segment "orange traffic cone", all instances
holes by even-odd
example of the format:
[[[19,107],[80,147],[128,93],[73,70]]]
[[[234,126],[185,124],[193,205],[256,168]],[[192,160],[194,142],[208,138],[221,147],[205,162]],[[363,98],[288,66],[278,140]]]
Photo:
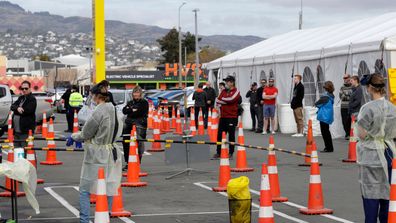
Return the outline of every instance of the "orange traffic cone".
[[[74,113],[73,122],[73,133],[77,133],[79,130],[78,119],[77,112],[75,109]]]
[[[14,154],[13,150],[9,150],[8,153],[7,157],[7,161],[12,163],[13,161],[14,163]],[[10,178],[6,177],[5,178],[5,186],[6,188],[11,190],[12,183]],[[17,197],[25,196],[26,194],[24,192],[18,191],[18,182],[16,181],[13,182],[16,184],[16,191]],[[12,195],[10,191],[5,191],[0,193],[0,197],[11,197]]]
[[[214,108],[212,114],[212,118],[210,140],[212,142],[217,142],[218,123],[217,109]]]
[[[33,140],[34,140],[32,133],[32,130],[29,130],[28,143],[27,147],[29,148],[26,151],[26,158],[36,169],[37,172],[37,168],[36,155],[34,150],[31,150],[34,148],[34,144]],[[37,184],[43,184],[45,180],[37,178]]]
[[[148,128],[151,129],[153,128],[153,105],[150,101],[149,106],[149,110],[147,124]]]
[[[324,208],[324,203],[322,187],[318,157],[318,154],[316,148],[316,144],[314,141],[313,143],[311,158],[311,167],[309,190],[308,202],[308,206],[309,207],[300,209],[300,213],[308,215],[331,214],[333,213],[333,210],[331,209]]]
[[[246,151],[245,147],[239,146],[237,148],[237,152],[236,167],[231,169],[232,172],[250,172],[254,171],[254,169],[249,167],[248,166],[247,162]],[[238,128],[238,143],[241,144],[245,144],[245,140],[244,137],[242,120],[240,118]]]
[[[57,160],[56,153],[56,151],[52,151],[50,150],[56,148],[55,141],[53,140],[55,136],[54,131],[54,127],[52,118],[50,118],[50,122],[48,130],[47,139],[47,146],[49,150],[48,152],[47,150],[46,160],[39,163],[42,165],[61,165],[64,163],[62,162]]]
[[[163,132],[166,133],[172,132],[171,131],[170,126],[169,111],[167,106],[165,106],[164,111],[163,118],[164,116],[164,128]]]
[[[155,140],[159,140],[161,139],[160,132],[160,127],[161,123],[159,119],[157,114],[155,114],[154,117],[154,122],[153,139]],[[161,143],[157,142],[152,142],[152,146],[151,149],[147,150],[150,152],[162,152],[165,150],[161,148]]]
[[[106,192],[106,186],[104,169],[102,167],[98,169],[98,179],[97,183],[96,200],[95,218],[94,221],[96,223],[109,223],[110,221],[108,208],[108,204]]]
[[[176,129],[175,134],[182,135],[183,135],[182,124],[180,116],[180,108],[177,113],[176,125]]]
[[[136,149],[136,154],[138,154],[138,147],[134,145],[138,142],[133,142],[133,139],[136,138],[137,138],[136,133],[136,128],[134,125],[132,131],[131,129],[130,138],[129,148],[130,150],[132,149]],[[148,173],[144,172],[140,172],[140,161],[139,156],[137,156],[138,158],[139,165],[138,167],[139,177],[144,177],[148,176]],[[127,177],[128,173],[129,172],[126,172],[122,174],[123,177]]]
[[[389,205],[388,219],[388,223],[392,223],[396,222],[396,176],[396,159],[393,159],[392,162],[392,166],[391,183]]]
[[[355,115],[352,115],[351,120],[350,138],[349,139],[349,147],[348,158],[342,160],[343,162],[356,163],[357,154],[356,153],[357,139],[354,135]]]
[[[7,140],[8,138],[9,142],[12,142],[14,139],[14,137],[12,125],[12,120],[13,112],[9,112],[8,121]],[[12,144],[12,146],[11,149],[13,146]]]
[[[46,114],[44,111],[43,116],[42,127],[42,131],[41,133],[43,138],[47,138],[48,134],[48,126],[47,121]]]
[[[95,204],[96,202],[96,195],[92,193],[90,195],[90,204]]]
[[[197,133],[195,119],[195,113],[194,108],[191,108],[190,111],[191,111],[190,114],[190,135],[195,136]]]
[[[139,158],[137,152],[137,146],[136,137],[135,135],[136,129],[134,125],[132,132],[133,130],[133,134],[131,134],[132,139],[131,140],[130,145],[131,143],[131,146],[129,150],[128,167],[127,178],[127,182],[124,182],[120,185],[123,187],[140,187],[147,186],[147,182],[140,182],[140,178],[139,175],[140,169]]]
[[[311,154],[313,138],[312,121],[313,120],[309,119],[308,124],[307,136],[306,145],[306,154],[312,155]],[[305,157],[305,162],[303,164],[299,164],[299,166],[309,166],[311,165],[310,161],[311,161],[309,157]]]
[[[201,107],[198,112],[199,112],[198,121],[198,135],[204,135],[205,133],[204,124],[203,115],[203,111]]]
[[[220,158],[219,177],[218,187],[213,187],[212,190],[216,192],[222,192],[227,191],[227,186],[228,182],[231,178],[231,173],[230,169],[229,160],[228,149],[225,143],[226,143],[226,136],[225,132],[223,132],[222,137],[222,145]]]
[[[207,128],[207,134],[209,137],[210,140],[211,138],[213,133],[212,132],[212,115],[211,108],[208,108],[208,115],[207,119],[208,117]]]
[[[262,166],[261,180],[260,199],[259,217],[258,220],[259,223],[274,223],[273,206],[272,207],[271,190],[269,180],[267,165],[263,163]]]
[[[172,116],[171,125],[171,129],[176,129],[176,113],[175,115],[176,110],[176,106],[173,106],[171,107],[172,111]]]
[[[113,202],[111,211],[110,216],[111,217],[129,217],[133,214],[129,211],[126,211],[123,206],[122,194],[122,190],[120,186],[118,189],[118,193],[117,195],[113,197]]]
[[[273,202],[284,202],[288,201],[288,198],[284,197],[281,196],[279,179],[277,166],[276,159],[276,155],[274,150],[271,150],[275,147],[273,135],[270,136],[269,149],[270,149],[268,153],[268,170],[270,183],[272,199]]]

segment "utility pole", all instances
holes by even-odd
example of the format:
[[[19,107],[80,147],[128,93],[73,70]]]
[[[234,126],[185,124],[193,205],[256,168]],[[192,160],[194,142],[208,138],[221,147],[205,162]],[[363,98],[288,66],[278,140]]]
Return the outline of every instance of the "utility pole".
[[[178,22],[179,40],[179,73],[179,88],[182,88],[182,42],[181,23],[181,18],[180,13],[181,15],[181,9],[186,3],[187,2],[183,2],[179,7],[178,14]]]
[[[301,0],[300,10],[299,15],[299,30],[302,30],[303,20],[303,0]]]
[[[194,88],[196,88],[198,87],[199,79],[199,54],[198,37],[198,31],[197,16],[197,12],[199,11],[198,7],[197,9],[194,9],[193,11],[195,14],[195,58],[196,56],[195,64],[196,62],[195,73],[194,84]]]

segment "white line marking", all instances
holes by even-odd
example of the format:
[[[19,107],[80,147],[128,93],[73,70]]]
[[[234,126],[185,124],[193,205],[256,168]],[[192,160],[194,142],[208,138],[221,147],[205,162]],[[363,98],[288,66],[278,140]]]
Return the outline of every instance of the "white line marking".
[[[278,215],[279,216],[290,220],[299,223],[309,223],[307,222],[302,220],[288,215],[278,211],[273,210],[274,214]],[[199,183],[194,183],[194,185],[198,186],[205,189],[212,191],[213,190],[209,187],[203,184],[198,182]],[[259,205],[253,202],[252,201],[252,206],[258,208],[259,208]],[[222,192],[218,193],[224,196],[228,197],[228,195],[224,192]]]
[[[152,155],[152,154],[148,152],[144,152],[143,156],[144,155]]]
[[[323,214],[325,215],[320,215],[322,216],[339,222],[346,223],[353,223],[353,222],[348,220],[337,217],[333,215]],[[307,207],[291,202],[283,202],[281,203],[294,207],[301,209],[299,208],[305,208]],[[260,192],[252,189],[249,190],[254,194],[259,195],[260,195]]]
[[[57,193],[50,187],[44,187],[44,191],[45,190],[52,196],[73,214],[77,217],[79,217],[79,211],[71,205],[62,197]]]

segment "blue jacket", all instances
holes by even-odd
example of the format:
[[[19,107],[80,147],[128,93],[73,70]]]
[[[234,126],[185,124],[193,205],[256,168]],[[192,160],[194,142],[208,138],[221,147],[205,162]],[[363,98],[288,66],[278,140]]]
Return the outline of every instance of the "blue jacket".
[[[318,107],[317,118],[320,122],[323,122],[330,125],[331,124],[333,123],[334,119],[334,111],[333,107],[334,101],[334,95],[327,92],[325,92],[321,97],[315,104],[316,107]]]

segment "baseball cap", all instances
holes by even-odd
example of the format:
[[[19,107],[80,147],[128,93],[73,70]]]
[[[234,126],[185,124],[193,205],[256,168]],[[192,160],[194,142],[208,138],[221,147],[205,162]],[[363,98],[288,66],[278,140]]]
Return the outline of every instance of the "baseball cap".
[[[234,77],[230,75],[229,75],[224,79],[222,80],[226,82],[228,81],[235,82],[235,77]]]

